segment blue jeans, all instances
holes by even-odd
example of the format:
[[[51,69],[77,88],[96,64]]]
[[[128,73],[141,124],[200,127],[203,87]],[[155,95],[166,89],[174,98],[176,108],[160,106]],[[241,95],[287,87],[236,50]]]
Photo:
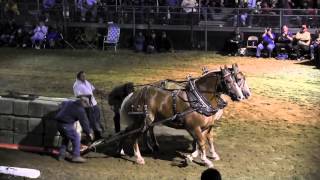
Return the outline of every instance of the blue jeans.
[[[261,43],[260,43],[257,48],[256,56],[259,57],[261,56],[261,51],[266,48],[267,48],[269,54],[270,52],[270,55],[275,47],[275,44],[270,43],[266,46],[265,46]]]
[[[73,142],[72,143],[73,149],[73,156],[76,157],[80,156],[80,137],[78,133],[76,131],[73,123],[69,124],[63,123],[58,122],[57,125],[58,130],[63,138],[62,143],[60,149],[60,155],[65,155],[66,149],[68,145],[69,141]]]
[[[310,47],[310,54],[311,58],[314,58],[314,51],[319,45],[315,43],[313,44],[311,44]]]

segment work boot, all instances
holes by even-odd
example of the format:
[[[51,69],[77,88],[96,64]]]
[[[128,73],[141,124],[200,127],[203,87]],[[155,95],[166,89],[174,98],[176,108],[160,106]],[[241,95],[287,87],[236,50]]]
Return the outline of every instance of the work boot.
[[[82,163],[86,162],[86,159],[85,159],[80,156],[76,156],[78,157],[72,157],[71,161],[75,163]]]

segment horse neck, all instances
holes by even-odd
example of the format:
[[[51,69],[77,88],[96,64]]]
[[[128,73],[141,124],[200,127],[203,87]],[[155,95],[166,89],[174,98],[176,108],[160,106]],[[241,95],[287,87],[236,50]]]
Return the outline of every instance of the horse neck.
[[[201,94],[209,101],[212,106],[216,106],[217,103],[216,96],[219,92],[219,88],[218,83],[219,85],[220,78],[218,74],[210,74],[212,75],[202,77],[198,79],[195,83],[196,87]]]

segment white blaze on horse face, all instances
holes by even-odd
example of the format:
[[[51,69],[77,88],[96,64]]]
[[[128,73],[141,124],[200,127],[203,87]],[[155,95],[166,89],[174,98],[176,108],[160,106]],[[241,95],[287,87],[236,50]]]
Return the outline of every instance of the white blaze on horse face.
[[[246,98],[244,96],[241,89],[236,82],[234,82],[234,86],[236,90],[235,94],[238,100],[242,100]]]
[[[242,88],[243,96],[244,94],[245,98],[249,98],[251,96],[251,92],[249,87],[246,81],[245,80]]]

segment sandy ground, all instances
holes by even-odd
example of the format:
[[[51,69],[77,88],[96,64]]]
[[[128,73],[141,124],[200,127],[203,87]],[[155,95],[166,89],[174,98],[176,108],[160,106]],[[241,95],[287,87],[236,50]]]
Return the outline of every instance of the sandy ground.
[[[320,179],[320,126],[319,121],[320,109],[319,105],[320,97],[320,72],[311,66],[307,62],[298,64],[292,61],[277,61],[269,59],[255,61],[250,58],[231,58],[230,61],[238,63],[242,71],[246,73],[253,95],[250,99],[242,102],[229,102],[222,119],[216,123],[215,128],[216,135],[215,140],[216,149],[222,160],[214,162],[214,166],[221,172],[223,179]],[[0,165],[6,165],[39,169],[42,174],[40,179],[129,179],[186,179],[191,180],[200,179],[201,172],[207,168],[198,163],[194,163],[186,166],[182,154],[191,152],[191,139],[185,132],[166,128],[158,127],[156,131],[160,142],[160,152],[154,155],[145,154],[146,165],[136,165],[131,157],[118,158],[114,156],[110,147],[106,147],[108,153],[90,153],[86,164],[73,164],[67,161],[59,162],[50,156],[9,150],[0,150]],[[104,113],[108,128],[111,124],[111,114],[106,104],[104,104],[105,109]],[[213,64],[208,67],[219,67]],[[310,88],[308,84],[314,84]],[[98,152],[104,152],[103,148]],[[3,179],[9,178],[2,176]]]

